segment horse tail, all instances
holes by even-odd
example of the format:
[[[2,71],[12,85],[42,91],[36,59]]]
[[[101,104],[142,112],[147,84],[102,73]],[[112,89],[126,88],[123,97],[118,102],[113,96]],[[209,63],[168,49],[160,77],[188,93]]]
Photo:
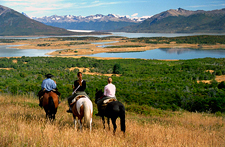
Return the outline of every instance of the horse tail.
[[[120,111],[120,119],[121,131],[123,131],[125,133],[126,128],[125,123],[125,108],[123,104],[121,103],[120,107],[119,105]]]
[[[84,124],[86,124],[87,128],[91,128],[91,118],[92,120],[91,115],[91,108],[88,103],[86,99],[83,103],[84,111]]]
[[[55,106],[52,96],[50,96],[49,99],[49,103],[48,104],[50,112],[50,114],[55,114],[56,113],[55,110]]]

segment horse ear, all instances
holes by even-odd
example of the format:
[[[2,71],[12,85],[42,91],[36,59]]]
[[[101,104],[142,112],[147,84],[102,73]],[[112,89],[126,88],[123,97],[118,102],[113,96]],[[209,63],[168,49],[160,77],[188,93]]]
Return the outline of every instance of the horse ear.
[[[98,91],[97,87],[96,89],[96,93]]]

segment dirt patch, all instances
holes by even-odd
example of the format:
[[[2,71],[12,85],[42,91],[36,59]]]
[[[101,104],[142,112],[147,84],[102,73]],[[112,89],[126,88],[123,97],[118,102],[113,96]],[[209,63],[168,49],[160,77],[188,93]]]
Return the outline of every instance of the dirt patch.
[[[225,75],[220,75],[222,76],[216,76],[215,79],[218,83],[219,82],[225,81]],[[211,80],[200,80],[196,82],[198,83],[202,82],[203,83],[208,83],[209,84],[213,81]],[[213,70],[206,70],[206,72],[210,72],[211,74],[215,71]]]
[[[220,75],[222,76],[216,76],[215,80],[218,82],[220,82],[225,81],[225,75]]]
[[[0,68],[0,69],[7,70],[13,70],[13,68]]]
[[[88,68],[74,67],[68,69],[71,71],[72,71],[76,69],[78,69],[80,73],[81,71],[83,74],[94,75],[107,76],[109,77],[114,76],[122,76],[119,74],[105,74],[94,72],[90,72],[90,69]]]
[[[206,70],[206,72],[210,72],[211,74],[215,71],[213,70]]]
[[[13,63],[17,63],[19,61],[15,60],[12,60]]]

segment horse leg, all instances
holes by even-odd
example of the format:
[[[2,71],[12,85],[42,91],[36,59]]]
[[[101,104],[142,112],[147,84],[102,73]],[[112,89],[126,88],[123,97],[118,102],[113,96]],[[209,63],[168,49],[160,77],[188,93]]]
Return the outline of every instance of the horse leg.
[[[80,127],[80,131],[82,131],[82,120],[80,119],[78,119],[79,127]]]
[[[121,114],[120,119],[121,131],[123,131],[125,133],[126,128],[125,123],[125,115],[126,114],[122,115]]]
[[[90,133],[92,129],[92,117],[90,120]]]
[[[76,125],[77,123],[76,118],[74,118],[74,127],[76,130]]]
[[[102,116],[102,120],[104,129],[105,129],[105,121],[104,116]]]
[[[117,128],[116,122],[116,118],[111,118],[114,129],[113,132],[114,136]]]
[[[74,129],[76,129],[76,123],[77,125],[76,117],[73,113],[74,123]]]
[[[107,120],[109,131],[110,129],[110,119],[108,117]]]

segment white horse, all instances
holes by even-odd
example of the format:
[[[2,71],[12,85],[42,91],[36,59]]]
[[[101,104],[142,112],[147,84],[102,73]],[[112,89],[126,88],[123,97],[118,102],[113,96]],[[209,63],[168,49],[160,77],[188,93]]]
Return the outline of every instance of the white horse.
[[[80,96],[75,97],[71,104],[72,105],[72,109],[74,120],[74,126],[76,130],[76,126],[77,122],[76,117],[78,117],[78,121],[80,130],[82,131],[82,124],[86,125],[86,127],[90,129],[90,132],[92,128],[91,127],[92,123],[93,109],[93,105],[91,101],[88,97],[81,95],[83,96],[78,95]],[[82,123],[82,119],[84,118],[84,123]]]

